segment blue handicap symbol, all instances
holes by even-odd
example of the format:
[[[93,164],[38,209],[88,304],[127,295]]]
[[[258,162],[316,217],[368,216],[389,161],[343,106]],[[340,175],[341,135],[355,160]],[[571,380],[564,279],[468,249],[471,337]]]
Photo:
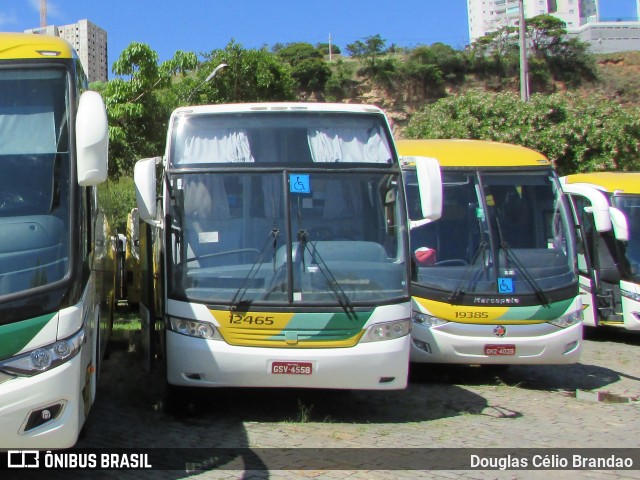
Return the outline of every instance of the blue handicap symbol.
[[[509,294],[514,293],[514,283],[512,278],[504,277],[500,277],[502,278],[498,278],[498,292],[504,294]]]
[[[293,193],[299,193],[303,194],[306,193],[310,193],[310,179],[308,174],[289,174],[290,192]]]

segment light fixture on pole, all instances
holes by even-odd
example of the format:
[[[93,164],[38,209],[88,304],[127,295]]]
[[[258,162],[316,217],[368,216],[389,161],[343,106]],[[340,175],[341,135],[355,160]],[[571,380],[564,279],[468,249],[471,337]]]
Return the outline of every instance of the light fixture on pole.
[[[212,80],[221,69],[228,66],[226,63],[221,63],[207,76],[205,80],[198,85],[195,89],[194,88],[188,97],[187,97],[186,101],[187,105],[192,96],[204,85]]]

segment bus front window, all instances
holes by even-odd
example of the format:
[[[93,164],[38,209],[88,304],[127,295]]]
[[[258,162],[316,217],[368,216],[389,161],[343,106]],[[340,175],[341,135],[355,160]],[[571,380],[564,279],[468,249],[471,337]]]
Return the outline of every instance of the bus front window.
[[[239,304],[245,302],[288,304],[292,302],[352,305],[391,301],[407,296],[406,266],[400,227],[387,224],[403,217],[398,204],[396,176],[379,173],[330,173],[312,170],[298,173],[199,173],[175,174],[171,179],[174,200],[171,213],[171,294],[177,297],[197,301]]]
[[[49,69],[0,69],[0,192],[0,296],[13,294],[52,283],[63,278],[68,270],[69,260],[69,186],[70,170],[69,159],[68,106],[69,96],[66,70]]]
[[[410,237],[414,263],[414,279],[418,284],[434,290],[448,292],[451,301],[457,301],[462,294],[516,296],[560,289],[575,282],[572,233],[566,203],[552,177],[546,174],[513,174],[471,171],[467,172],[443,172],[443,214],[440,220],[412,229]],[[411,198],[411,189],[407,189],[410,206],[413,202]]]

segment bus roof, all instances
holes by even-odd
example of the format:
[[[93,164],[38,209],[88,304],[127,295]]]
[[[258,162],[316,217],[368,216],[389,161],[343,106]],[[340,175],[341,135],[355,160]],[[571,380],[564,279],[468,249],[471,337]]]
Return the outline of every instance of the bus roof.
[[[326,103],[307,103],[285,102],[266,102],[264,103],[246,103],[188,106],[180,107],[173,111],[173,115],[184,113],[206,114],[211,113],[246,113],[270,111],[275,112],[300,112],[309,111],[340,113],[370,113],[383,114],[382,110],[372,105],[358,104]]]
[[[640,194],[640,172],[594,172],[592,173],[586,173],[574,174],[566,176],[565,180],[567,184],[586,183],[600,187],[601,190],[612,193],[616,192],[628,194]]]
[[[552,164],[544,155],[531,149],[519,145],[477,140],[454,139],[432,139],[428,140],[396,140],[396,147],[400,156],[422,156],[436,158],[442,167],[547,167]]]
[[[0,60],[27,59],[54,58],[74,58],[74,52],[70,44],[65,40],[58,37],[36,34],[14,33],[0,33]]]

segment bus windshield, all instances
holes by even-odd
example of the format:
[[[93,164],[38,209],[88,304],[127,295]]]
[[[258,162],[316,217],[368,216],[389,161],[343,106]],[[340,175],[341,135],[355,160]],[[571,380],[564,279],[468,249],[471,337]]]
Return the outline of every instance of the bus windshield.
[[[69,138],[69,83],[65,69],[23,69],[15,68],[0,68],[0,296],[9,295],[56,282],[65,276],[69,267],[69,226],[70,216],[69,199],[70,177]]]
[[[576,284],[576,275],[573,258],[573,233],[566,202],[551,172],[536,173],[530,172],[507,173],[456,170],[443,172],[443,214],[440,220],[411,229],[410,240],[414,264],[414,281],[421,286],[447,293],[452,304],[466,295],[476,296],[474,303],[483,303],[481,295],[487,295],[498,301],[502,298],[507,303],[519,303],[518,296],[533,294],[543,303],[548,303],[544,293]],[[406,178],[410,216],[418,201],[415,172],[408,171]]]
[[[383,116],[358,114],[306,112],[267,112],[245,113],[241,115],[227,114],[189,114],[176,116],[172,130],[170,164],[172,168],[199,167],[208,164],[232,164],[236,167],[260,164],[292,164],[363,163],[391,164],[393,160]]]
[[[618,208],[623,211],[627,219],[629,228],[629,239],[624,250],[626,258],[630,267],[631,273],[636,281],[640,281],[640,196],[636,195],[614,195],[611,201],[613,206]]]
[[[341,305],[346,308],[356,305],[385,303],[407,297],[407,273],[401,227],[396,223],[404,214],[400,209],[399,180],[396,173],[343,171],[297,170],[293,172],[282,171],[172,174],[170,180],[173,200],[170,207],[171,226],[170,296],[201,302],[238,305],[244,302],[288,304],[295,303]]]

